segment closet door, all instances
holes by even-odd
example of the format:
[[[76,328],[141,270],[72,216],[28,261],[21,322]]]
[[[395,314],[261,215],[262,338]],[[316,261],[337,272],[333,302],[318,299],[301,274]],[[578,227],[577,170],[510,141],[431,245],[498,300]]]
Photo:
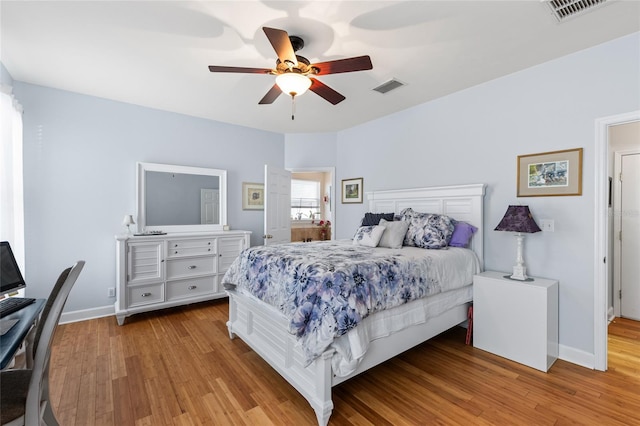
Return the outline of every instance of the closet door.
[[[640,154],[622,155],[621,207],[621,251],[620,263],[621,285],[621,316],[640,321],[640,261],[640,220],[640,174]]]

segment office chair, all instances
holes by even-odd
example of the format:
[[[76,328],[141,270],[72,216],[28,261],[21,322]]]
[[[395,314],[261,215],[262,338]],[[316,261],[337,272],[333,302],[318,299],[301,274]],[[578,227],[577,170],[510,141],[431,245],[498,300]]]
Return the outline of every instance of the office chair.
[[[65,269],[58,279],[47,301],[37,328],[33,344],[33,361],[31,369],[13,370],[4,371],[0,373],[0,424],[8,426],[26,425],[27,426],[46,425],[50,426],[58,424],[50,404],[49,389],[49,366],[52,341],[64,306],[71,290],[84,266],[85,261],[78,261],[73,267]]]

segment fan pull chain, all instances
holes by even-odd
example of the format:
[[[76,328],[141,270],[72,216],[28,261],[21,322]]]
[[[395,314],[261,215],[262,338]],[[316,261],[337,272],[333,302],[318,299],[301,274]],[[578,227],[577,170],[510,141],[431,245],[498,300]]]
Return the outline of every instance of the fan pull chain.
[[[292,113],[291,117],[292,121],[294,120],[295,110],[295,104],[296,106],[295,99],[295,95],[296,94],[292,95]]]

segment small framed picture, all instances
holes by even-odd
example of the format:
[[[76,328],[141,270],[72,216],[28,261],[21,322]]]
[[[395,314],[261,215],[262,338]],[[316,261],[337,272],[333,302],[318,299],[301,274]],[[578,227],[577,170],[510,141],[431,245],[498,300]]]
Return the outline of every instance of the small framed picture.
[[[242,210],[264,210],[264,185],[260,183],[256,183],[242,182]]]
[[[351,179],[342,179],[342,203],[363,203],[363,178],[355,178]]]
[[[573,149],[518,156],[517,173],[517,197],[550,196],[561,196],[582,195],[582,160],[583,148]]]

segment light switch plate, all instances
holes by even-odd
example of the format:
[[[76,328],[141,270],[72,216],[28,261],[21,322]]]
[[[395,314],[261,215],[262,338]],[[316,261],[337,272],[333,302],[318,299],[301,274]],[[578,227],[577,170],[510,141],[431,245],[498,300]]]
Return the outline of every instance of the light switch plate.
[[[543,232],[554,232],[554,220],[550,219],[541,219],[540,222],[540,227]]]

